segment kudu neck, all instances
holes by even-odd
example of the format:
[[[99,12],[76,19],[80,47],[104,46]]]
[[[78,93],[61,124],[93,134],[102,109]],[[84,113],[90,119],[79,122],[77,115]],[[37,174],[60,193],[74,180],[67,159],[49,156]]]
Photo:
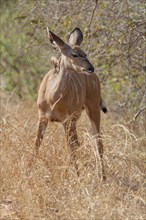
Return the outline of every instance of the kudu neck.
[[[71,62],[66,56],[62,55],[61,57],[60,64],[60,72],[69,72],[65,70],[69,69],[73,69]]]

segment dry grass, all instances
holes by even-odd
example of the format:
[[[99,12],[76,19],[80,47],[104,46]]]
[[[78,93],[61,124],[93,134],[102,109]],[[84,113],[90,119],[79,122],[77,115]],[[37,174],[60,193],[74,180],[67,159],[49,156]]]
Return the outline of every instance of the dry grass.
[[[144,176],[144,157],[146,141],[143,121],[133,125],[133,128],[122,123],[116,118],[117,116],[109,112],[107,116],[102,115],[102,123],[103,141],[105,148],[104,158],[107,176],[107,183],[102,183],[100,179],[100,170],[99,159],[94,139],[87,129],[90,125],[84,114],[78,124],[78,131],[80,138],[81,146],[78,150],[81,174],[78,179],[74,167],[66,158],[64,143],[64,135],[60,124],[49,124],[44,140],[40,148],[39,154],[33,167],[29,168],[29,163],[33,152],[37,118],[37,112],[36,105],[24,102],[14,101],[14,97],[3,97],[1,103],[1,165],[1,219],[48,220],[55,220],[59,219],[68,220],[73,220],[82,219],[87,220],[91,219],[100,220],[143,220],[146,218],[145,213],[145,199]]]

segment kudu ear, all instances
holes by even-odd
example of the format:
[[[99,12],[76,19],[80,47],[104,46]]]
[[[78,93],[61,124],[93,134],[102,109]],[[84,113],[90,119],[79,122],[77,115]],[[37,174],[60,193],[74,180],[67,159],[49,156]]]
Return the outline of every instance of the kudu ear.
[[[50,42],[53,46],[53,47],[58,48],[60,49],[64,47],[65,44],[64,41],[51,31],[48,29],[48,28],[47,26],[47,31]]]
[[[50,41],[53,46],[53,47],[58,48],[61,52],[63,54],[66,56],[69,56],[72,52],[72,48],[67,44],[60,38],[55,34],[47,28],[47,30],[48,36]]]
[[[68,34],[67,38],[69,43],[71,46],[76,45],[80,45],[82,43],[83,39],[83,35],[80,29],[79,28],[75,28],[70,34]]]

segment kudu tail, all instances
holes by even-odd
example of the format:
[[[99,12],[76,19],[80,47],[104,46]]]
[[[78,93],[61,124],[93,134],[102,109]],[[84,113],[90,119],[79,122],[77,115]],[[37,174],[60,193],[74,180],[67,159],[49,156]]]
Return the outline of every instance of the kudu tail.
[[[100,105],[101,109],[104,113],[107,113],[108,109],[107,111],[107,107],[103,99],[101,97],[100,101]]]

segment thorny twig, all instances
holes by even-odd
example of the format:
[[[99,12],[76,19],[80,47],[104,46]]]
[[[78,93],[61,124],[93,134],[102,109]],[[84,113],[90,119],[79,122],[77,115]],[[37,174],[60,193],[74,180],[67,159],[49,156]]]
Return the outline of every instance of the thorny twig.
[[[139,39],[140,36],[139,36],[132,42],[130,42],[128,48],[127,48],[120,53],[121,54],[115,55],[113,60],[111,60],[110,64],[111,64],[116,60],[123,55],[130,49],[131,49],[131,48],[135,42]]]
[[[90,27],[92,23],[94,15],[96,9],[98,4],[98,0],[96,0],[94,9],[93,10],[90,21],[88,26],[88,30],[90,30]]]
[[[96,9],[98,5],[98,0],[96,0],[94,9],[93,10],[90,21],[88,25],[88,31],[89,39],[88,37],[89,41],[89,48],[88,55],[90,52],[90,44],[91,46],[90,39],[90,35],[91,37],[90,33],[90,29],[94,16]]]
[[[132,120],[130,121],[135,121],[140,114],[145,110],[146,110],[146,106],[140,109],[139,110],[134,116]]]

